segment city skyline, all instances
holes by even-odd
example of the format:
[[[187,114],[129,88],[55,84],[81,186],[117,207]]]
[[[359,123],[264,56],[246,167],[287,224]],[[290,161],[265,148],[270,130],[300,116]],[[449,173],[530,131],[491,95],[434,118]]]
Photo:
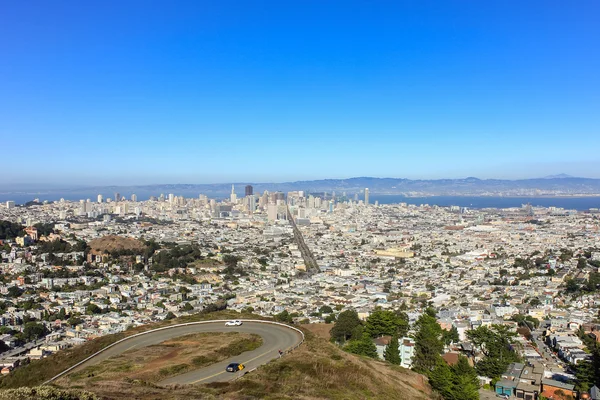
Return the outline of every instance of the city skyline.
[[[563,173],[600,179],[600,160],[584,149],[600,147],[598,104],[600,57],[594,38],[600,36],[600,29],[594,17],[600,9],[596,2],[580,2],[577,7],[548,2],[509,2],[462,7],[451,4],[367,4],[362,2],[283,4],[268,1],[260,4],[156,3],[152,8],[136,2],[107,2],[92,5],[72,2],[51,5],[40,2],[34,7],[13,3],[4,8],[5,22],[0,28],[0,50],[9,62],[0,65],[0,131],[9,173],[1,174],[0,183],[145,184],[161,182],[269,182],[351,176],[400,176],[413,179],[468,177],[516,179]],[[49,166],[22,161],[25,155]]]

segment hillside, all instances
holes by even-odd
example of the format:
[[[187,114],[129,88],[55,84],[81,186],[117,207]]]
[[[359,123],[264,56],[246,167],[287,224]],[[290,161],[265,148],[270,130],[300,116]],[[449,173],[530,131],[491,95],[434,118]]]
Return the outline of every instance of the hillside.
[[[115,235],[108,235],[91,241],[90,240],[89,246],[94,254],[101,254],[105,252],[110,253],[114,251],[130,250],[135,251],[140,251],[145,248],[144,244],[138,240],[131,238],[123,237]]]
[[[148,382],[120,377],[102,378],[87,380],[84,385],[64,380],[60,380],[61,387],[67,389],[83,389],[95,393],[99,398],[113,400],[136,399],[297,399],[409,399],[432,399],[431,390],[424,377],[411,371],[382,362],[355,356],[344,352],[326,340],[304,329],[306,336],[306,342],[294,352],[261,367],[236,381],[227,383],[215,383],[195,386],[163,388]],[[55,361],[61,361],[64,368],[67,357],[52,357],[45,362],[34,362],[23,370],[20,375],[35,376],[47,376],[45,369]],[[82,346],[69,351],[68,359],[75,360],[83,358],[90,351]],[[232,312],[227,311],[208,315],[198,319],[220,319],[231,318]],[[2,387],[17,387],[17,381],[3,378]],[[40,379],[30,379],[24,384],[31,385],[40,385]],[[103,337],[103,346],[115,340],[109,337]]]

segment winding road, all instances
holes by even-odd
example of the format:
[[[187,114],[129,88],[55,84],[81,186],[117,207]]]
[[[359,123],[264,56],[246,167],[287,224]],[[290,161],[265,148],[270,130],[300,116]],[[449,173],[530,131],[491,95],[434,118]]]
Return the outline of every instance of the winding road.
[[[278,350],[286,352],[303,342],[303,336],[301,332],[283,324],[262,321],[242,320],[244,325],[232,327],[225,327],[225,321],[215,321],[177,325],[158,329],[131,336],[91,356],[82,362],[51,379],[48,383],[70,373],[96,364],[127,351],[157,344],[173,338],[195,333],[218,332],[238,332],[256,334],[262,337],[263,343],[259,348],[197,370],[192,371],[171,377],[158,383],[160,385],[189,384],[199,384],[213,382],[225,382],[236,378],[261,365],[265,364],[279,356]],[[232,362],[244,363],[246,369],[236,373],[230,373],[225,371],[226,366]]]

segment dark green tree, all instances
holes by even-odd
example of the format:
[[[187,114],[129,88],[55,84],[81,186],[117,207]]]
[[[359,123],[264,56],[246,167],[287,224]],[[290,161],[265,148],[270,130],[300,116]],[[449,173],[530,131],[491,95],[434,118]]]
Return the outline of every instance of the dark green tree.
[[[373,338],[385,335],[397,335],[400,337],[404,336],[408,330],[409,325],[408,318],[405,313],[395,313],[394,311],[384,310],[376,310],[370,314],[365,323],[365,331]]]
[[[384,353],[384,359],[392,364],[396,365],[400,365],[401,361],[399,346],[398,336],[394,335],[388,344],[385,348]]]
[[[476,364],[477,372],[481,375],[493,378],[498,378],[506,369],[510,363],[519,361],[518,355],[512,351],[510,345],[514,342],[514,338],[518,335],[508,326],[502,325],[493,325],[490,328],[483,326],[467,332],[468,337],[476,348],[477,348],[484,354],[484,358]]]
[[[29,341],[36,340],[45,336],[49,333],[49,331],[44,324],[39,323],[35,322],[28,322],[24,324],[23,334],[23,338]]]
[[[443,331],[430,311],[420,316],[415,325],[416,330],[415,339],[415,354],[413,358],[413,369],[418,372],[428,375],[438,364],[439,359],[444,346],[443,341]]]
[[[275,315],[274,318],[277,321],[287,323],[293,323],[293,319],[291,315],[289,314],[287,310],[283,310],[283,311]]]
[[[368,334],[364,333],[361,339],[357,340],[352,340],[348,342],[344,348],[344,350],[354,354],[363,355],[368,357],[378,359],[377,349],[374,342]]]
[[[175,314],[170,311],[166,314],[165,319],[166,320],[170,320],[176,318]]]
[[[330,332],[331,339],[337,342],[342,343],[353,337],[353,332],[357,327],[361,326],[361,322],[356,311],[352,310],[346,310],[339,314],[335,323]],[[361,333],[359,337],[362,337],[362,331]]]
[[[449,330],[443,330],[443,341],[445,345],[449,345],[452,343],[458,343],[459,341],[459,336],[457,328],[454,326]]]

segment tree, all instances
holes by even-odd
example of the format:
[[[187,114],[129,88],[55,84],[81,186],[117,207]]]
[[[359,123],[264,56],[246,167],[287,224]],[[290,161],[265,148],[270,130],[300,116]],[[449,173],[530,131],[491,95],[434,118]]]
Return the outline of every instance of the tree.
[[[492,325],[491,329],[485,326],[467,332],[466,334],[476,348],[477,347],[484,354],[484,358],[476,364],[477,372],[481,375],[493,378],[498,378],[506,369],[510,363],[519,361],[518,355],[512,351],[510,346],[517,335],[509,326],[499,325]]]
[[[276,321],[287,323],[293,323],[293,319],[291,315],[289,314],[287,310],[283,310],[283,311],[275,315],[274,317]]]
[[[440,357],[436,362],[436,364],[429,375],[429,381],[433,389],[440,393],[445,400],[479,400],[479,394],[478,392],[479,384],[476,371],[468,363],[467,358],[460,356],[457,365],[451,367]]]
[[[361,326],[361,322],[356,311],[352,310],[347,310],[342,312],[338,315],[337,320],[330,332],[331,339],[342,344],[353,336],[353,332],[356,328]],[[360,336],[362,338],[362,331]]]
[[[172,312],[170,311],[166,314],[165,319],[166,320],[170,320],[176,318],[175,314]]]
[[[404,336],[408,330],[409,323],[408,322],[408,318],[405,313],[397,313],[387,310],[376,310],[366,319],[365,330],[371,337],[376,337],[384,335],[388,335],[393,336],[393,335]]]
[[[319,310],[320,313],[330,314],[334,311],[333,310],[330,306],[324,305],[320,307]]]
[[[29,341],[36,340],[47,335],[49,331],[46,326],[40,323],[32,322],[27,322],[24,327],[23,332],[23,338]]]
[[[444,330],[443,333],[443,341],[445,345],[449,345],[452,343],[458,343],[460,338],[459,337],[458,331],[456,327],[452,326],[453,327],[449,330]]]
[[[67,320],[67,324],[72,327],[83,323],[84,322],[80,317],[76,316],[72,316]]]
[[[183,308],[183,311],[190,311],[194,310],[194,307],[188,302],[186,302]]]
[[[542,304],[540,300],[537,298],[532,298],[529,303],[531,307],[536,307]]]
[[[93,314],[98,314],[102,313],[102,310],[98,305],[91,303],[87,305],[86,310],[86,314],[90,315]]]
[[[587,267],[587,259],[583,257],[582,257],[578,259],[577,268],[583,269]]]
[[[417,332],[415,336],[415,354],[413,358],[413,369],[418,372],[428,375],[438,364],[439,359],[444,346],[442,341],[443,335],[441,328],[432,314],[431,309],[420,316],[415,325]],[[432,312],[435,316],[435,311]]]
[[[392,364],[397,365],[401,364],[401,359],[400,355],[399,348],[398,336],[394,335],[386,347],[384,351],[384,359]]]
[[[23,290],[16,286],[12,286],[8,288],[8,293],[6,294],[10,297],[15,298],[20,297],[23,292]]]
[[[378,358],[377,349],[375,345],[370,336],[365,332],[360,340],[350,340],[343,349],[351,353],[365,356],[377,359]]]

